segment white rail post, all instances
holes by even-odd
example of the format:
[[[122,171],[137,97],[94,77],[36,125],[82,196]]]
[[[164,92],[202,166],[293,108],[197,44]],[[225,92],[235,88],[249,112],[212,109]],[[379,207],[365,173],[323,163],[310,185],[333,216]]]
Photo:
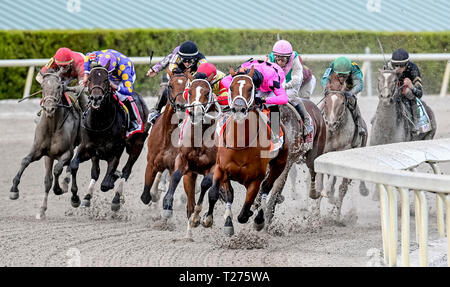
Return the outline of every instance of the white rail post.
[[[442,197],[437,194],[436,195],[436,213],[437,218],[438,232],[440,237],[445,237],[445,233],[444,212],[444,201]],[[429,162],[429,163],[432,168],[434,173],[437,174],[441,174],[439,167],[436,163]]]
[[[447,257],[448,267],[450,267],[450,194],[447,194],[446,196],[445,194],[446,212],[446,216],[447,234]],[[443,196],[444,198],[444,195]]]
[[[445,70],[443,79],[440,93],[440,97],[445,97],[447,92],[450,75],[450,61],[447,61],[447,64]]]
[[[420,257],[419,262],[422,267],[427,267],[427,259],[428,227],[427,229],[428,223],[428,219],[427,202],[426,197],[424,191],[415,191],[416,199],[416,206],[419,205],[420,212],[419,217],[416,216],[416,222],[419,221],[419,247]]]
[[[383,184],[377,184],[378,190],[379,191],[380,205],[381,223],[382,235],[383,249],[384,263],[387,264],[389,263],[389,247],[388,240],[389,236],[388,219],[388,207],[387,196],[385,188]]]
[[[401,230],[402,244],[401,248],[402,260],[402,267],[409,267],[410,237],[410,213],[409,192],[406,188],[398,188],[401,196]]]
[[[34,74],[34,66],[30,66],[28,70],[27,79],[26,77],[26,82],[23,95],[23,98],[28,97],[30,94],[31,87]]]
[[[389,214],[389,219],[388,217],[389,225],[389,266],[397,266],[397,253],[398,231],[398,226],[397,203],[397,195],[395,190],[389,185],[385,185],[387,192],[388,196]]]
[[[366,83],[365,83],[367,94],[368,97],[372,97],[372,83],[371,62],[372,61],[368,60],[364,62],[365,66],[365,79]],[[370,54],[370,47],[366,47],[365,49],[365,53],[368,54]]]

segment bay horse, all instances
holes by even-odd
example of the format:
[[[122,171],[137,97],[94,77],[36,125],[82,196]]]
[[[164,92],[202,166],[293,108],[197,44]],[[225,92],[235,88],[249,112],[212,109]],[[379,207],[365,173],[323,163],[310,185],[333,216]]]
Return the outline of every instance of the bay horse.
[[[168,101],[164,111],[161,116],[157,119],[153,126],[147,143],[148,149],[144,188],[141,196],[141,200],[145,205],[149,204],[152,199],[151,189],[155,182],[155,177],[168,169],[171,177],[174,169],[175,159],[178,153],[179,124],[185,117],[185,108],[184,106],[186,102],[183,95],[185,90],[189,84],[189,70],[182,72],[177,69],[173,71],[168,70],[167,72],[170,78],[168,85]]]
[[[380,74],[378,81],[379,102],[372,122],[372,127],[370,143],[371,146],[376,145],[400,142],[408,141],[425,140],[433,139],[435,135],[437,127],[435,115],[431,108],[422,100],[421,101],[430,119],[431,125],[431,130],[425,133],[415,134],[413,132],[414,124],[410,118],[409,107],[404,102],[404,98],[402,95],[402,90],[404,87],[399,85],[399,79],[397,73],[393,70],[385,69],[387,70],[380,70]],[[407,87],[404,94],[412,93],[412,91]]]
[[[44,219],[47,208],[48,194],[53,182],[53,190],[56,195],[61,195],[63,192],[59,184],[59,178],[62,172],[64,166],[68,165],[74,153],[74,150],[80,141],[79,132],[81,113],[80,109],[76,107],[65,93],[67,89],[66,84],[61,79],[62,69],[57,72],[50,70],[43,75],[43,81],[41,85],[43,96],[41,102],[43,114],[36,126],[34,140],[31,150],[27,156],[23,158],[20,169],[14,178],[10,193],[10,199],[14,200],[19,197],[19,193],[18,186],[22,175],[27,166],[31,163],[45,157],[45,170],[44,189],[45,193],[44,200],[40,208],[40,213],[35,217],[38,219]],[[56,159],[58,162],[53,169],[53,164]]]
[[[92,161],[91,176],[91,180],[88,191],[83,200],[83,206],[89,207],[95,184],[99,177],[100,171],[99,161],[103,160],[107,161],[108,167],[104,178],[101,184],[101,191],[105,192],[114,188],[115,181],[120,178],[111,206],[112,211],[118,211],[120,208],[120,201],[123,191],[123,186],[131,174],[132,168],[141,153],[144,143],[147,137],[150,125],[146,122],[144,125],[143,132],[126,137],[126,132],[128,128],[128,116],[122,104],[112,90],[110,85],[108,71],[105,67],[99,65],[92,68],[88,78],[89,106],[85,112],[81,124],[81,142],[73,159],[70,164],[70,168],[72,176],[72,185],[71,189],[72,195],[71,202],[72,206],[76,208],[80,205],[80,200],[77,194],[78,189],[76,179],[79,164],[89,159]],[[133,97],[140,114],[144,119],[148,117],[149,111],[142,97],[134,91]],[[129,154],[128,159],[122,170],[120,174],[117,170],[121,156],[124,150]]]
[[[367,135],[360,135],[352,116],[348,100],[345,95],[346,87],[345,81],[341,82],[336,73],[332,73],[326,87],[324,100],[321,109],[323,113],[326,126],[326,142],[324,152],[339,151],[360,147],[365,147],[367,143]],[[322,195],[329,198],[330,202],[335,203],[335,210],[336,220],[340,221],[341,210],[343,199],[348,189],[351,179],[344,178],[339,188],[339,196],[336,202],[333,196],[334,185],[336,182],[336,177],[333,176],[329,183],[328,187],[322,190]],[[362,195],[368,195],[368,190],[364,181],[361,181],[359,189]],[[367,130],[367,126],[362,118],[363,129]],[[317,180],[322,180],[323,176],[321,174]]]
[[[286,166],[279,177],[276,181],[272,189],[271,195],[267,204],[266,221],[270,224],[274,215],[276,204],[281,204],[284,200],[284,196],[281,194],[286,183],[291,167],[295,164],[306,164],[310,174],[310,187],[309,196],[312,200],[320,198],[320,192],[316,191],[322,189],[322,180],[320,180],[320,174],[316,176],[314,165],[314,160],[325,152],[326,136],[326,126],[322,115],[317,105],[308,99],[301,98],[307,111],[311,117],[311,122],[314,128],[313,141],[312,149],[305,149],[302,147],[303,143],[303,124],[300,116],[294,107],[290,103],[280,106],[281,120],[287,131],[287,138],[289,146],[289,154]],[[261,191],[254,206],[255,210],[261,205]]]
[[[216,162],[216,156],[217,148],[214,141],[214,137],[217,120],[221,115],[221,108],[217,101],[215,96],[205,74],[199,73],[194,78],[189,74],[191,83],[187,97],[186,109],[189,116],[183,121],[179,143],[178,154],[175,159],[174,172],[172,173],[170,187],[163,201],[163,217],[167,219],[172,216],[173,198],[174,193],[182,177],[185,192],[187,196],[187,203],[186,207],[188,222],[186,236],[187,239],[192,239],[191,228],[196,227],[200,224],[200,214],[205,193],[211,187],[214,167]],[[204,176],[201,185],[201,192],[196,205],[195,203],[195,185],[196,179],[199,174]]]
[[[216,136],[218,147],[212,185],[208,193],[209,203],[209,208],[203,219],[203,227],[211,227],[213,223],[213,213],[215,204],[219,197],[219,188],[223,187],[225,191],[226,208],[224,218],[226,219],[224,229],[226,235],[234,235],[234,230],[232,220],[231,205],[233,197],[233,191],[226,183],[232,180],[236,181],[245,186],[246,190],[246,198],[238,218],[239,223],[246,223],[253,214],[251,208],[258,193],[261,189],[263,199],[262,206],[254,220],[254,228],[259,231],[264,227],[265,198],[272,188],[275,181],[285,168],[288,156],[288,142],[279,140],[279,149],[275,152],[271,152],[272,143],[266,117],[254,102],[255,94],[255,87],[252,78],[255,71],[253,65],[249,71],[236,73],[233,68],[229,68],[232,79],[229,89],[228,103],[231,109],[231,114],[228,118],[223,133]],[[285,133],[283,125],[280,123],[281,130]]]

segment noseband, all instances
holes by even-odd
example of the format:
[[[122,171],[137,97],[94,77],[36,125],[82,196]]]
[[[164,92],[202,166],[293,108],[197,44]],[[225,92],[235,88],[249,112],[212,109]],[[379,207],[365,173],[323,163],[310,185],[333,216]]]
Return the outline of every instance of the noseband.
[[[213,98],[212,88],[210,84],[207,80],[203,79],[196,79],[191,82],[191,88],[189,89],[192,89],[193,84],[196,82],[202,82],[206,83],[207,86],[209,91],[208,94],[208,100],[205,104],[201,102],[196,99],[191,104],[190,99],[188,96],[188,101],[186,106],[185,107],[190,113],[190,108],[194,107],[194,111],[196,107],[200,107],[202,114],[202,120],[206,117],[212,119],[216,119],[220,117],[222,113],[221,108],[217,101]],[[208,110],[210,109],[213,104],[215,104],[217,112],[217,116],[212,116],[208,114]],[[201,91],[195,91],[198,93]],[[202,86],[197,86],[200,87]]]
[[[235,101],[239,99],[243,100],[246,106],[244,113],[247,114],[251,107],[254,101],[255,93],[255,86],[251,77],[247,75],[236,75],[232,80],[230,84],[230,91],[228,95],[228,102],[231,110],[235,110]],[[234,81],[239,77],[244,77],[249,78],[252,86],[251,96],[249,101],[242,95],[242,91],[245,84],[246,84],[245,80],[240,80],[236,82],[239,84],[239,95],[237,96],[233,99],[231,94],[231,86],[232,88]]]
[[[108,74],[108,72],[106,68],[102,67],[96,67],[91,70],[90,75],[92,75],[92,73],[98,70],[106,71],[107,75],[107,76],[104,82],[105,84],[104,86],[100,85],[95,85],[91,87],[90,86],[88,91],[90,95],[92,94],[92,90],[96,89],[100,89],[102,94],[101,100],[102,99],[109,94],[110,94],[111,90],[109,83]],[[90,77],[89,76],[89,81],[91,81]],[[88,98],[92,99],[91,96]]]
[[[176,104],[176,98],[181,95],[183,95],[184,91],[188,86],[189,88],[189,80],[187,76],[183,74],[174,74],[172,78],[181,77],[185,78],[186,80],[186,82],[185,89],[184,89],[176,94],[173,98],[172,96],[172,92],[173,88],[169,82],[168,88],[168,92],[167,97],[169,101],[169,103],[176,111],[180,111],[184,112],[186,109],[184,105],[182,106],[181,106],[178,104]]]
[[[337,123],[335,127],[336,129],[342,124],[345,117],[347,113],[347,105],[348,101],[344,94],[344,92],[342,91],[328,90],[326,96],[327,96],[331,93],[344,95],[343,96],[344,98],[344,109],[338,117],[336,121],[335,122]],[[330,122],[329,118],[328,118],[324,108],[323,116],[326,126],[330,129],[332,128],[329,126]]]

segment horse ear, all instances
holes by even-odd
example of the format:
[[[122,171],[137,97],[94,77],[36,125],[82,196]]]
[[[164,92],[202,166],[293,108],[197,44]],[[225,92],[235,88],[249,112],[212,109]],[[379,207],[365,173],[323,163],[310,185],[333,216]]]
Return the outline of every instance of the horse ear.
[[[172,78],[173,76],[173,72],[169,69],[167,69],[167,73],[169,76],[169,78]]]
[[[234,76],[236,73],[233,68],[233,67],[230,66],[229,68],[229,72],[232,77],[234,77]]]
[[[255,70],[254,71],[254,66],[252,65],[249,73],[248,74],[249,77],[253,77]]]

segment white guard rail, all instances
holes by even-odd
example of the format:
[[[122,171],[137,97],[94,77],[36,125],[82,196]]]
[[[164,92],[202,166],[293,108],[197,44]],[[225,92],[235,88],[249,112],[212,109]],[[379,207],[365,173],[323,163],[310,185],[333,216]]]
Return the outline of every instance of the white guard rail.
[[[447,230],[447,261],[450,268],[450,176],[441,174],[438,163],[450,161],[450,138],[426,141],[406,142],[360,148],[324,154],[315,160],[315,172],[375,183],[380,194],[380,205],[382,237],[385,263],[391,266],[397,266],[398,223],[397,206],[397,195],[400,194],[401,204],[401,266],[410,266],[409,254],[410,250],[410,219],[409,200],[410,192],[414,194],[416,230],[416,239],[419,244],[420,266],[428,266],[427,248],[428,244],[428,213],[426,193],[436,194],[436,204],[438,233],[440,237],[445,237],[445,221]],[[434,174],[418,172],[416,168],[423,163],[427,163],[432,167]],[[444,208],[446,212],[446,221],[444,217]]]
[[[366,54],[307,54],[301,55],[303,60],[307,62],[319,61],[332,61],[340,56],[346,56],[354,61],[363,62],[362,68],[364,76],[367,80],[365,82],[365,90],[368,96],[372,96],[371,71],[370,63],[373,61],[384,61],[384,59],[389,60],[390,55],[374,54],[370,54],[370,49],[366,47]],[[43,66],[47,63],[49,59],[12,59],[10,60],[0,60],[0,68],[5,67],[29,67],[23,97],[28,96],[30,91],[34,73],[35,66]],[[450,76],[450,53],[435,53],[431,54],[409,54],[412,61],[447,61],[447,63],[441,87],[440,96],[442,97],[446,95]],[[264,59],[266,55],[237,55],[235,56],[207,56],[208,61],[212,63],[242,63],[250,58],[259,59]],[[134,64],[139,65],[150,65],[150,57],[130,57]],[[153,64],[163,59],[163,57],[155,57],[151,60]]]

